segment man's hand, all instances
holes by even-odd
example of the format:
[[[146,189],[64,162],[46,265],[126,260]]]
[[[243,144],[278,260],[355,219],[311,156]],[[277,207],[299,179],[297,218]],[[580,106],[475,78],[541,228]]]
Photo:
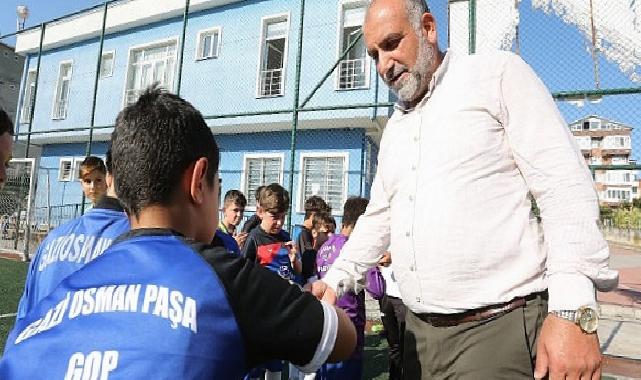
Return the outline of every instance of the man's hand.
[[[335,306],[336,300],[336,294],[334,290],[321,280],[311,283],[305,284],[305,290],[311,292],[315,297],[328,303]]]
[[[247,238],[248,234],[249,233],[243,232],[242,232],[235,235],[234,238],[241,249],[242,249]]]
[[[553,315],[548,315],[544,322],[537,344],[537,357],[534,375],[535,379],[543,379],[547,373],[550,380],[565,379],[572,380],[601,379],[601,372],[602,356],[600,352],[599,343],[597,334],[586,334],[574,323]]]

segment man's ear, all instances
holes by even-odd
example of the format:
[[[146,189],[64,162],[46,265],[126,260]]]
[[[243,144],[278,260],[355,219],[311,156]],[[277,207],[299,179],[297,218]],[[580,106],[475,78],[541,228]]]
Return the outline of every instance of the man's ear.
[[[186,176],[189,182],[189,194],[192,201],[193,202],[199,205],[203,203],[205,198],[205,193],[207,190],[207,183],[206,175],[209,164],[207,158],[201,157],[187,169]]]
[[[437,37],[436,21],[431,13],[424,13],[421,17],[421,22],[422,30],[427,39],[428,43],[435,44],[438,42]]]

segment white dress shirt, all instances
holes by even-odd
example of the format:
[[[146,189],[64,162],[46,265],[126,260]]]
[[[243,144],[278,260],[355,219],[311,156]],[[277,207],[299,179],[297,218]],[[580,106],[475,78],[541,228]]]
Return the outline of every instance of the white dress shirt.
[[[379,268],[382,275],[385,281],[385,293],[389,296],[395,297],[397,298],[401,298],[400,290],[397,283],[392,267],[388,266],[380,266]]]
[[[399,107],[388,122],[381,141],[378,167],[367,211],[359,219],[354,231],[323,281],[339,293],[357,286],[367,268],[375,265],[388,246],[394,258],[394,271],[404,303],[415,313],[455,313],[509,301],[514,298],[549,289],[549,310],[574,310],[582,306],[596,307],[595,286],[605,291],[617,285],[618,273],[608,268],[609,249],[597,225],[599,213],[597,198],[589,170],[566,124],[548,90],[534,72],[520,57],[508,52],[495,52],[470,56],[448,51],[432,79],[427,95],[414,109],[404,110]],[[530,212],[529,191],[534,196],[541,212],[543,233]]]

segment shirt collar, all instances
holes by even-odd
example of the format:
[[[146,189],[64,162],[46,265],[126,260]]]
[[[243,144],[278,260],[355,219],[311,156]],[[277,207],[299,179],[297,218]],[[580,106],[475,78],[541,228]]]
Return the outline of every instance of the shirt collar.
[[[435,89],[442,80],[444,76],[448,69],[451,59],[454,54],[452,50],[448,49],[445,53],[444,57],[441,63],[433,74],[428,87],[428,90],[422,99],[412,108],[407,108],[407,103],[399,100],[394,106],[395,109],[405,114],[410,112],[415,109],[420,108],[428,101],[432,94]]]
[[[123,206],[121,204],[117,198],[115,198],[108,196],[103,196],[97,203],[95,206],[96,209],[100,208],[101,209],[107,209],[117,211],[124,212]]]

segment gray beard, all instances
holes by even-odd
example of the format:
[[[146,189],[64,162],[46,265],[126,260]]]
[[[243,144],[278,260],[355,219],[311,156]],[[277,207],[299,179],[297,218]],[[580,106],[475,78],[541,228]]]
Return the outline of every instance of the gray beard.
[[[404,102],[410,102],[415,101],[417,97],[421,95],[422,91],[428,86],[433,74],[432,68],[434,65],[436,58],[436,49],[430,44],[426,43],[423,39],[419,39],[419,46],[416,63],[412,69],[408,72],[408,76],[397,88],[393,88],[399,99]]]

